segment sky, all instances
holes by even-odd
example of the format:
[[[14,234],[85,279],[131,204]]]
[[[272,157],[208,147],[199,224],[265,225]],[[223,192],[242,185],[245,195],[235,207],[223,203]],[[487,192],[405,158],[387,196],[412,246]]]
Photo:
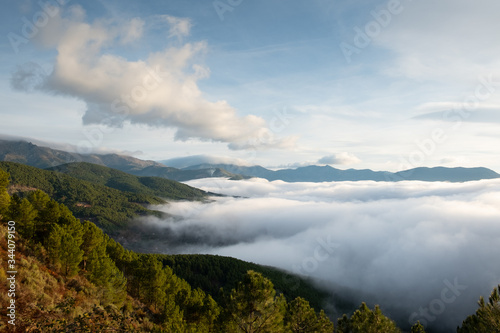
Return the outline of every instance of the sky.
[[[396,321],[403,330],[418,320],[434,332],[453,332],[468,315],[475,313],[480,295],[487,298],[500,281],[500,267],[496,264],[499,256],[500,180],[487,180],[463,183],[422,182],[408,181],[395,183],[359,182],[292,183],[259,179],[236,181],[210,178],[189,181],[188,184],[205,190],[229,195],[211,203],[189,202],[177,202],[155,207],[174,216],[163,220],[151,217],[140,221],[141,229],[160,228],[166,239],[158,244],[147,244],[158,251],[165,253],[207,253],[234,257],[248,261],[276,267],[314,279],[324,288],[336,294],[334,300],[344,296],[358,306],[364,301],[372,307],[378,303],[385,314]],[[298,283],[290,278],[290,288]]]
[[[457,0],[430,1],[294,0],[149,1],[87,0],[22,0],[5,2],[0,16],[0,135],[40,140],[52,146],[63,145],[79,152],[117,152],[145,159],[164,160],[195,155],[204,155],[271,167],[329,164],[335,167],[396,171],[421,166],[484,166],[500,172],[500,160],[496,157],[500,143],[500,45],[498,41],[500,2],[492,0],[469,1]]]

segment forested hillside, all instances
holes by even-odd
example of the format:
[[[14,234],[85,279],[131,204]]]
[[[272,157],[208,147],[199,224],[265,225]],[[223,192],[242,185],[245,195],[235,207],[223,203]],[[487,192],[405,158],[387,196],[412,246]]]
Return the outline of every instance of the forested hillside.
[[[122,171],[89,163],[82,162],[78,163],[70,163],[47,169],[47,170],[60,172],[75,178],[110,187],[119,190],[139,194],[154,196],[168,199],[181,200],[196,200],[203,199],[207,194],[206,192],[172,180],[158,177],[145,177],[135,176]]]
[[[147,215],[160,215],[160,212],[153,211],[147,208],[148,205],[166,203],[165,199],[180,200],[202,200],[205,196],[205,192],[176,182],[154,177],[137,177],[108,168],[79,163],[64,167],[79,177],[73,177],[60,172],[44,170],[12,162],[0,162],[0,169],[10,173],[11,192],[23,192],[36,189],[42,190],[58,202],[66,205],[77,218],[90,219],[108,232],[113,232],[126,225],[132,217]],[[100,168],[94,171],[93,168]],[[98,175],[102,172],[102,176]]]

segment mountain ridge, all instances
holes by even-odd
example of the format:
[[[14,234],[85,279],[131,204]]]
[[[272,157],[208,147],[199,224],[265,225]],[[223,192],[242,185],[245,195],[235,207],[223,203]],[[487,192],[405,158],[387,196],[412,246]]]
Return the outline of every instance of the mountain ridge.
[[[131,156],[115,154],[83,154],[68,152],[47,147],[42,147],[27,141],[17,140],[18,141],[0,140],[0,161],[20,163],[38,168],[45,169],[51,168],[70,163],[84,162],[104,166],[138,176],[159,177],[177,181],[184,181],[194,179],[212,177],[226,177],[236,179],[241,179],[239,175],[232,174],[224,170],[209,168],[205,170],[188,171],[180,169],[169,167],[157,162],[149,160],[142,160]]]
[[[339,169],[326,165],[312,165],[291,169],[271,170],[258,165],[248,166],[221,163],[217,164],[204,163],[190,166],[179,169],[155,161],[138,159],[130,156],[115,154],[79,154],[38,146],[26,141],[14,141],[0,140],[0,161],[10,161],[45,169],[56,167],[65,164],[76,162],[83,162],[95,164],[119,170],[136,176],[147,177],[159,177],[177,181],[186,181],[203,178],[222,177],[236,180],[254,177],[264,178],[270,181],[279,180],[290,182],[320,182],[343,181],[381,181],[392,182],[409,180],[422,181],[435,181],[462,182],[500,178],[500,174],[490,169],[482,167],[468,168],[461,167],[449,168],[440,166],[431,168],[425,167],[419,167],[398,172],[376,171],[369,169]]]
[[[500,178],[500,174],[490,169],[482,167],[471,168],[457,167],[453,168],[441,167],[420,167],[397,172],[379,171],[375,171],[368,169],[351,169],[341,170],[327,165],[323,166],[314,165],[301,167],[294,169],[283,169],[274,171],[258,166],[247,167],[228,164],[201,164],[185,168],[185,170],[192,170],[198,168],[221,168],[244,176],[264,178],[270,181],[279,180],[290,182],[317,182],[340,181],[385,181],[390,182],[410,180],[425,181],[437,181],[460,182],[472,181],[486,179]]]

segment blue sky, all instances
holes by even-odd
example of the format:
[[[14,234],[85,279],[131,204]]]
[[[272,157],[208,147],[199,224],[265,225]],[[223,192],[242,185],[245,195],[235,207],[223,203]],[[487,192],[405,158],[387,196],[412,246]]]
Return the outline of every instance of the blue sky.
[[[194,1],[41,1],[48,4],[44,11],[38,1],[26,0],[6,3],[1,13],[0,74],[0,135],[30,138],[82,152],[121,152],[145,159],[161,160],[192,155],[214,155],[271,167],[307,165],[320,161],[341,168],[370,168],[378,170],[397,170],[420,166],[486,166],[500,172],[500,161],[497,156],[500,145],[500,45],[497,34],[500,24],[496,16],[500,3],[493,1],[444,0],[437,3],[429,0],[349,1],[248,0]]]

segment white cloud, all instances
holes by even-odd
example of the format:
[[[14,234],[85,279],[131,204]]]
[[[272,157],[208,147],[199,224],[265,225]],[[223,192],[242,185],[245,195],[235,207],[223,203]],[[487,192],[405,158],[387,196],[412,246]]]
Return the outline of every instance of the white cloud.
[[[317,161],[318,164],[340,165],[346,165],[358,163],[360,162],[360,159],[358,158],[354,155],[346,152],[336,154],[327,156],[325,156]]]
[[[41,29],[37,37],[38,42],[47,47],[55,47],[58,52],[52,73],[46,77],[42,83],[37,83],[35,88],[49,93],[71,96],[86,102],[87,109],[83,117],[84,124],[104,123],[110,126],[121,127],[124,123],[143,124],[154,127],[168,127],[177,129],[175,139],[180,140],[196,139],[225,142],[233,149],[290,148],[294,142],[289,138],[277,139],[268,128],[264,119],[253,115],[239,116],[236,110],[224,100],[213,102],[206,99],[200,90],[197,81],[208,76],[210,70],[195,62],[207,51],[207,44],[203,42],[185,43],[179,46],[171,46],[157,52],[151,53],[146,60],[132,61],[112,53],[114,45],[133,41],[142,36],[144,23],[141,19],[133,19],[123,24],[117,24],[103,20],[97,20],[92,23],[85,22],[85,13],[81,7],[75,6],[63,17],[59,15],[52,18],[46,28]],[[22,89],[26,82],[38,79],[38,73],[27,67],[15,73],[11,81],[13,86]],[[171,26],[170,34],[180,37],[189,34],[190,21],[167,16]]]
[[[500,268],[494,264],[500,254],[497,244],[500,240],[500,180],[460,183],[435,183],[413,182],[389,183],[358,182],[320,183],[300,183],[270,182],[260,179],[244,181],[230,181],[222,179],[206,179],[187,182],[198,188],[244,198],[225,197],[209,204],[193,203],[173,203],[161,209],[178,217],[167,221],[152,220],[148,221],[169,231],[171,238],[165,252],[174,251],[184,253],[207,253],[231,256],[250,261],[296,271],[324,281],[326,287],[342,294],[342,288],[355,290],[350,296],[358,303],[364,301],[381,304],[382,308],[403,326],[408,326],[409,316],[441,296],[444,280],[453,281],[457,278],[459,284],[467,286],[466,290],[427,326],[449,331],[455,329],[467,315],[475,311],[478,297],[489,293],[500,281]],[[327,258],[314,262],[315,249],[324,242],[336,245]],[[320,258],[327,254],[323,251]]]

